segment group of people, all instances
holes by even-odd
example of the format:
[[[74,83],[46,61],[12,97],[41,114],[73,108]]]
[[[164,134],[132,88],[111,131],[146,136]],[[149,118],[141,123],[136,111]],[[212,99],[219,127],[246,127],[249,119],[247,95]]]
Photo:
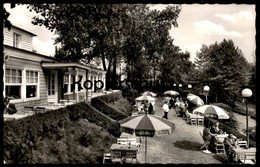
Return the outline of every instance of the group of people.
[[[205,127],[203,131],[203,139],[208,142],[208,149],[211,151],[215,152],[215,143],[217,142],[216,140],[216,136],[225,133],[219,127],[219,122],[216,122],[208,129]],[[235,156],[232,151],[232,148],[237,147],[237,138],[232,134],[228,134],[228,135],[224,140],[224,145],[226,154],[229,159],[230,160],[234,159],[234,155]]]
[[[140,111],[145,113],[146,112],[149,114],[154,114],[154,108],[152,103],[150,102],[142,102],[140,107]],[[136,104],[135,106],[137,107]],[[137,108],[136,110],[138,110]]]
[[[177,117],[178,116],[182,116],[185,112],[186,108],[187,110],[188,105],[187,101],[183,102],[183,101],[180,97],[180,100],[177,96],[176,99],[172,98],[168,99],[170,100],[165,100],[164,103],[163,108],[162,106],[164,113],[164,114],[162,118],[168,119],[168,111],[172,108],[174,108],[176,112]],[[182,105],[179,104],[182,103]]]

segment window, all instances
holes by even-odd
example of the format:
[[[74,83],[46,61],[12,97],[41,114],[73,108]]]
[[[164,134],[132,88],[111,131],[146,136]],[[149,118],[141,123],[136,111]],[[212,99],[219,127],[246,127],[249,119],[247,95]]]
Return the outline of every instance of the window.
[[[48,76],[48,95],[54,95],[55,93],[55,73],[50,73]]]
[[[79,84],[78,86],[78,91],[83,91],[83,89],[84,77],[82,75],[78,75],[78,81],[81,77],[82,78],[81,81],[81,88],[82,86],[81,90]]]
[[[70,92],[74,92],[72,91],[75,89],[75,85],[73,83],[73,75],[70,75],[70,85],[71,85],[70,89],[71,87]]]
[[[6,94],[6,96],[8,96],[12,98],[13,99],[21,99],[21,94],[22,78],[22,70],[16,69],[6,68],[5,75]]]
[[[38,72],[36,71],[26,71],[26,98],[38,97],[37,96],[38,84]]]
[[[20,48],[21,46],[21,35],[16,33],[13,33],[13,47],[15,47]]]
[[[69,74],[64,74],[64,85],[63,89],[64,93],[68,93],[69,91]]]

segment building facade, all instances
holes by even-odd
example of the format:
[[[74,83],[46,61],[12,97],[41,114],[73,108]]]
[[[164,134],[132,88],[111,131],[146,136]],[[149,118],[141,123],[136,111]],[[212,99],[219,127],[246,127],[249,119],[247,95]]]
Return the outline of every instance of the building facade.
[[[91,68],[82,64],[74,63],[62,62],[55,58],[48,56],[36,53],[33,51],[32,42],[33,37],[37,35],[15,26],[12,26],[11,31],[3,27],[4,41],[4,54],[3,77],[3,82],[4,86],[3,95],[5,97],[7,96],[11,98],[10,102],[15,104],[17,110],[23,110],[24,106],[35,106],[50,102],[55,103],[59,103],[61,99],[81,101],[89,99],[96,92],[105,90],[105,71],[103,70]]]

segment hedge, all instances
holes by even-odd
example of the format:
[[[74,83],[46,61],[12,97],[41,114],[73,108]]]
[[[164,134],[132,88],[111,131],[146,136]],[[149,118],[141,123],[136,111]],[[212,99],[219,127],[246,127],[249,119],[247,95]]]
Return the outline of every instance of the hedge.
[[[212,125],[216,122],[219,122],[219,127],[228,134],[232,134],[234,135],[239,139],[246,140],[246,136],[242,134],[238,131],[233,128],[230,127],[216,120],[211,118],[205,117],[204,122],[205,127],[209,128]],[[250,140],[249,139],[249,144],[252,148],[253,145],[255,148],[256,144],[256,141]]]
[[[91,105],[97,109],[104,114],[115,120],[120,120],[127,117],[127,116],[129,116],[124,113],[118,110],[113,107],[108,105],[108,104],[101,100],[97,98],[92,98],[91,101]]]
[[[108,94],[96,97],[95,98],[103,101],[107,103],[109,103],[117,101],[121,98],[122,98],[122,92],[118,90],[118,91],[113,92]]]
[[[20,158],[24,158],[27,151],[31,149],[36,141],[37,137],[47,135],[51,132],[59,128],[64,126],[69,120],[69,113],[67,108],[50,111],[43,114],[39,114],[23,118],[18,120],[6,121],[3,124],[3,140],[4,156],[7,161],[12,161],[12,163],[16,163],[21,162]],[[29,160],[23,160],[26,162]]]
[[[67,108],[70,112],[70,116],[71,120],[77,120],[80,118],[84,118],[88,120],[90,122],[102,127],[106,129],[113,135],[116,137],[119,137],[120,135],[120,125],[119,123],[108,116],[100,112],[96,109],[92,107],[86,103],[85,102],[81,102],[73,105],[67,106]]]

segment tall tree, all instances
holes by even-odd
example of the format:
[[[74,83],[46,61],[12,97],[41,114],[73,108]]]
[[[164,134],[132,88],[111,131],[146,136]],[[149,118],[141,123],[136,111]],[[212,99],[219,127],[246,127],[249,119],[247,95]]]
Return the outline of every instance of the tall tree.
[[[60,36],[56,40],[57,43],[61,43],[62,49],[65,54],[65,60],[76,62],[82,62],[84,59],[86,64],[94,58],[102,60],[103,65],[103,69],[107,71],[107,87],[115,85],[117,65],[122,60],[127,63],[127,69],[133,69],[128,71],[139,73],[142,68],[148,66],[148,69],[143,70],[144,73],[150,72],[151,68],[149,66],[152,61],[155,70],[155,64],[159,50],[166,42],[169,35],[169,29],[173,26],[177,26],[177,18],[181,9],[179,5],[168,7],[162,11],[150,11],[146,4],[142,4],[32,4],[27,7],[40,15],[34,17],[33,23],[39,25],[43,25]],[[148,77],[145,73],[142,77]],[[141,62],[143,59],[145,63]],[[139,66],[141,68],[135,68]]]
[[[219,45],[217,42],[209,46],[203,45],[201,49],[197,54],[197,57],[195,63],[200,71],[198,80],[199,78],[202,87],[207,83],[210,87],[210,95],[215,97],[215,101],[223,102],[234,106],[236,100],[240,99],[242,89],[246,84],[248,80],[248,63],[244,57],[242,52],[239,48],[235,46],[232,40],[228,40],[224,39]]]

